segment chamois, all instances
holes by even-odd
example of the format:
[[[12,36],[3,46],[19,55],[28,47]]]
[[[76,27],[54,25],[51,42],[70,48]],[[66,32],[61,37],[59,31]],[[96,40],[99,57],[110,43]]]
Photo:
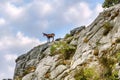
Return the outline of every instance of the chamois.
[[[48,40],[47,42],[50,42],[50,39],[51,37],[53,42],[54,40],[54,38],[55,34],[53,33],[49,34],[43,33],[43,36],[46,36]]]

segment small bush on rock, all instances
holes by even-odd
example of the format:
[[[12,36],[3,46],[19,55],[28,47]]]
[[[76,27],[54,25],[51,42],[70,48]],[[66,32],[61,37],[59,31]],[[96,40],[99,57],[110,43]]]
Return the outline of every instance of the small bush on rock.
[[[120,53],[116,53],[117,62],[119,62],[120,64]]]
[[[66,34],[65,37],[66,40],[68,37],[71,37],[71,34]]]
[[[99,63],[100,63],[102,67],[101,71],[102,70],[101,74],[101,78],[104,80],[118,80],[117,77],[118,79],[118,75],[116,71],[112,71],[114,70],[114,65],[115,67],[116,60],[115,56],[112,56],[104,54],[104,55],[99,58]]]
[[[68,44],[67,43],[63,41],[60,41],[55,43],[51,46],[50,51],[51,51],[51,55],[59,54],[63,54],[61,55],[65,58],[63,59],[68,59],[75,53],[76,47],[72,45]]]
[[[74,77],[75,79],[76,80],[99,80],[99,75],[94,68],[82,68],[78,70],[77,71]]]
[[[110,32],[108,31],[112,30],[113,26],[109,23],[111,22],[105,22],[103,25],[104,30],[103,35],[105,36]]]
[[[117,43],[120,43],[120,38],[118,38],[114,41]]]

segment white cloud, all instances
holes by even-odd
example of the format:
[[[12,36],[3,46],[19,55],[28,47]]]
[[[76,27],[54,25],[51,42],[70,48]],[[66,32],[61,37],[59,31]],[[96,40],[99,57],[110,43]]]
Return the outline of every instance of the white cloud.
[[[8,68],[9,72],[14,73],[14,71],[15,67],[11,66],[8,66]]]
[[[97,4],[95,8],[94,6],[94,9],[91,9],[88,3],[84,2],[80,2],[74,5],[69,7],[68,9],[64,14],[64,16],[65,20],[69,22],[69,23],[73,23],[73,24],[78,26],[83,25],[87,25],[87,26],[97,17],[99,13],[103,11],[102,4]]]
[[[41,12],[43,13],[41,14],[47,14],[53,11],[52,10],[53,8],[51,7],[53,6],[47,3],[44,3],[40,6],[43,8]]]
[[[13,76],[14,70],[13,68],[15,67],[10,66],[12,67],[8,66],[7,67],[6,71],[5,69],[4,72],[0,72],[0,80],[7,79],[7,78],[11,78],[12,80]],[[5,65],[4,67],[6,67]]]
[[[0,3],[4,3],[8,2],[17,3],[23,2],[23,0],[0,0]]]
[[[0,39],[0,48],[1,46],[0,50],[3,50],[11,48],[24,48],[22,49],[29,47],[27,48],[31,48],[37,45],[43,43],[38,40],[39,39],[34,38],[30,38],[26,36],[24,36],[24,34],[20,32],[19,32],[15,35],[17,36],[4,36],[4,37]]]
[[[74,5],[69,7],[67,11],[65,12],[65,16],[64,14],[66,20],[72,22],[76,23],[77,24],[81,22],[83,22],[88,19],[89,19],[92,13],[92,9],[91,11],[88,4],[84,2],[79,2],[81,3],[78,3]]]
[[[1,18],[0,19],[0,25],[4,25],[6,23],[5,19]]]
[[[98,3],[94,8],[92,11],[91,17],[88,19],[90,25],[92,23],[99,14],[99,13],[103,11],[102,4]]]
[[[11,2],[18,3],[23,2],[23,0],[10,0]]]
[[[40,43],[38,39],[32,38],[30,38],[26,36],[24,36],[24,34],[20,32],[18,32],[16,36],[16,37],[18,40],[18,42],[19,40],[21,45],[25,45],[33,43],[38,44]]]
[[[83,12],[83,15],[85,19],[89,18],[91,16],[92,12],[92,11],[89,6],[90,5],[84,2],[81,2],[79,5],[80,10],[81,9],[80,13]]]
[[[4,79],[5,77],[5,73],[1,73],[0,71],[0,80]]]
[[[35,14],[39,16],[40,17],[45,17],[53,12],[53,5],[49,2],[42,0],[34,0],[32,3],[28,4],[26,5],[28,6],[24,6],[26,9],[26,11],[33,11],[33,14]],[[29,13],[28,12],[28,14],[29,14]]]
[[[95,7],[96,13],[98,13],[103,11],[102,4],[97,4],[96,9]]]
[[[39,45],[43,43],[41,42],[37,39],[35,38],[31,38],[27,36],[26,37],[23,33],[19,32],[14,36],[15,35],[8,36],[4,36],[4,37],[0,39],[0,52],[3,54],[0,54],[2,59],[3,59],[5,60],[0,62],[2,65],[0,71],[1,73],[5,71],[8,71],[3,75],[4,74],[0,74],[0,78],[3,78],[1,79],[0,80],[2,80],[4,78],[12,78],[13,74],[14,74],[15,64],[15,59],[20,55],[27,52],[29,50],[37,45]]]
[[[15,60],[18,56],[15,54],[5,54],[4,57],[6,61],[10,62],[11,61],[15,61]]]
[[[7,14],[10,19],[13,19],[20,18],[24,12],[24,8],[20,7],[17,7],[13,4],[9,2],[5,3],[3,10],[4,9],[6,10],[4,10],[6,14]]]

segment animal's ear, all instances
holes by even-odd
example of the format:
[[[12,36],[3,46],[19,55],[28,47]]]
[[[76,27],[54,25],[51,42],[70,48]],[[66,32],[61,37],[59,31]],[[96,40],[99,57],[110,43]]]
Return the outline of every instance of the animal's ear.
[[[44,35],[44,33],[42,32],[43,37]]]
[[[44,33],[43,33],[42,32],[43,36],[47,35]]]

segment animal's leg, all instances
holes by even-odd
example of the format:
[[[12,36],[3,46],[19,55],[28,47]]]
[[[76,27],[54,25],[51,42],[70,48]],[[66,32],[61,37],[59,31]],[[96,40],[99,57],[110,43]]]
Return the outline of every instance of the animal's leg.
[[[47,42],[49,42],[49,39],[47,37]]]
[[[54,36],[53,39],[52,41],[54,41]]]
[[[48,44],[50,42],[50,38],[48,38]]]

